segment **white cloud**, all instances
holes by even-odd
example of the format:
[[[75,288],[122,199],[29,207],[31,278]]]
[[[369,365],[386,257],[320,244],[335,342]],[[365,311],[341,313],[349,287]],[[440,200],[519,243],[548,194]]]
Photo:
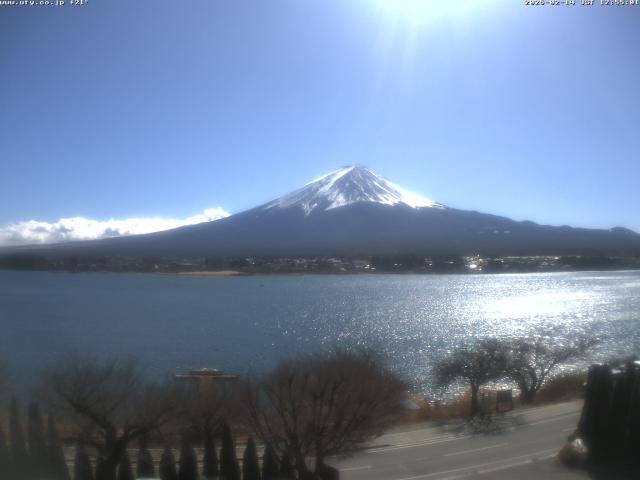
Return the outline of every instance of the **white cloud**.
[[[89,240],[154,232],[215,220],[229,216],[228,212],[218,206],[217,208],[204,209],[202,213],[181,219],[154,217],[131,218],[119,220],[111,219],[103,221],[80,217],[63,218],[55,222],[45,222],[33,220],[22,221],[0,228],[0,246],[53,243],[80,240]]]

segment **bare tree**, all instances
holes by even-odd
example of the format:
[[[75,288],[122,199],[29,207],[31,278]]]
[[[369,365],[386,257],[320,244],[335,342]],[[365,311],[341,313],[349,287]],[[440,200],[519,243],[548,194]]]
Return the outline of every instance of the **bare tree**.
[[[434,368],[434,378],[437,386],[448,386],[458,379],[463,379],[469,384],[471,391],[471,415],[475,417],[480,411],[478,393],[481,386],[487,383],[498,379],[506,375],[507,357],[507,346],[497,339],[486,339],[465,347],[458,348],[450,355],[437,363]]]
[[[194,385],[186,385],[179,390],[179,430],[185,434],[185,430],[199,441],[204,443],[212,441],[221,430],[223,424],[239,418],[241,409],[241,400],[239,396],[238,388],[222,383],[202,381],[198,388],[194,388]]]
[[[521,400],[526,403],[530,403],[534,401],[538,392],[550,375],[561,365],[571,360],[578,359],[588,354],[589,350],[598,343],[598,339],[580,338],[561,344],[552,345],[548,338],[540,337],[518,339],[510,346],[509,359],[507,369],[508,375],[518,386],[521,392]]]
[[[134,362],[99,362],[89,359],[72,359],[48,375],[48,386],[56,401],[54,404],[66,417],[67,422],[75,427],[76,437],[97,450],[100,461],[97,470],[100,474],[99,480],[115,480],[117,466],[121,461],[130,442],[149,433],[167,422],[175,408],[175,402],[169,387],[146,383]]]
[[[305,461],[311,456],[315,459],[313,471],[317,473],[323,469],[325,459],[328,455],[344,453],[380,434],[387,428],[401,410],[407,387],[392,373],[386,369],[378,357],[371,352],[359,351],[355,352],[339,351],[331,354],[311,356],[283,362],[261,382],[248,383],[246,390],[246,404],[251,427],[263,442],[273,445],[279,452],[293,456],[299,479],[313,478],[312,471]]]

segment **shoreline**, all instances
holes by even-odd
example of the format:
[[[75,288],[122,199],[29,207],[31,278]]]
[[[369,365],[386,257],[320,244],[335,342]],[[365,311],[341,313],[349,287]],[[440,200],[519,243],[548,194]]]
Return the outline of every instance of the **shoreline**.
[[[38,272],[74,274],[87,273],[118,274],[140,274],[213,277],[226,277],[241,276],[245,277],[256,276],[377,276],[388,275],[401,276],[405,275],[424,276],[492,276],[556,274],[599,273],[640,273],[640,268],[604,269],[551,270],[529,271],[474,272],[435,272],[413,271],[372,271],[366,272],[356,271],[338,272],[334,271],[326,272],[313,271],[270,272],[263,271],[257,272],[247,272],[236,270],[222,270],[218,271],[212,270],[200,271],[196,270],[178,271],[152,271],[130,270],[79,270],[57,269],[22,269],[0,268],[0,272]]]
[[[640,269],[635,268],[633,269],[614,269],[592,270],[566,270],[560,271],[556,270],[540,271],[486,272],[433,272],[411,271],[378,271],[362,272],[358,271],[344,272],[298,272],[294,271],[290,272],[248,272],[228,270],[220,271],[190,271],[168,272],[139,272],[135,271],[127,272],[115,272],[105,271],[101,273],[152,273],[170,275],[203,276],[315,276],[377,276],[388,275],[401,276],[405,275],[426,276],[467,276],[518,275],[545,274],[563,274],[586,273],[616,273],[631,272],[640,273]]]
[[[170,272],[156,272],[162,274],[172,274],[186,276],[245,276],[250,274],[243,272],[235,270],[222,270],[220,271],[194,271]],[[142,273],[147,273],[145,272],[139,272]]]

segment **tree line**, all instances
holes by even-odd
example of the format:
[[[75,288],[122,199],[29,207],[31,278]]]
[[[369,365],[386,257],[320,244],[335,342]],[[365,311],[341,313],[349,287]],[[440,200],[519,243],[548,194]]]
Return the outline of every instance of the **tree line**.
[[[268,375],[231,384],[204,379],[191,385],[174,381],[154,382],[146,378],[137,364],[130,361],[101,361],[84,358],[71,359],[48,371],[27,412],[26,435],[23,430],[18,406],[15,399],[10,402],[7,439],[0,421],[0,477],[18,480],[68,480],[125,480],[158,476],[163,480],[195,480],[199,478],[233,480],[295,478],[304,480],[336,478],[336,472],[326,464],[327,457],[352,451],[382,433],[394,423],[403,410],[408,388],[404,381],[388,369],[374,352],[365,350],[337,351],[284,360]],[[489,382],[508,379],[518,385],[523,403],[533,402],[540,388],[561,364],[585,355],[596,342],[584,337],[553,346],[543,337],[507,341],[494,339],[481,340],[456,349],[434,366],[433,375],[437,385],[445,386],[461,379],[469,385],[471,395],[471,415],[480,414],[478,390]],[[71,471],[66,467],[63,445],[73,446],[74,456]],[[234,435],[246,445],[242,461],[237,460]],[[152,457],[149,444],[163,452],[159,460]],[[198,463],[194,445],[203,453]],[[40,406],[48,413],[46,427]],[[134,470],[130,456],[136,447]],[[0,364],[0,394],[2,390],[2,368]],[[257,447],[263,451],[261,465]]]
[[[512,340],[503,340],[492,338],[481,340],[456,349],[450,355],[436,363],[433,374],[436,385],[445,387],[460,379],[469,385],[471,400],[471,416],[481,414],[479,398],[480,388],[488,383],[504,380],[514,382],[520,391],[520,400],[524,403],[533,403],[542,386],[561,365],[571,361],[586,357],[599,340],[594,338],[582,337],[569,340],[562,344],[552,345],[548,339],[542,336],[530,338],[523,338]]]
[[[10,403],[7,440],[0,423],[0,478],[19,480],[126,480],[138,478],[160,478],[164,480],[195,480],[200,478],[225,480],[316,479],[338,478],[336,471],[324,462],[328,456],[346,452],[384,432],[401,412],[407,389],[404,383],[384,366],[380,358],[370,351],[336,351],[285,361],[263,378],[242,381],[233,386],[204,381],[193,384],[182,384],[175,381],[153,382],[145,378],[137,364],[131,362],[72,359],[48,372],[35,397],[40,403],[31,402],[28,410],[26,436],[23,429],[19,408],[15,399]],[[62,445],[73,446],[73,459],[68,469]],[[237,459],[235,438],[242,438],[245,447],[242,459]],[[154,461],[149,445],[163,450],[159,462]],[[39,404],[49,413],[45,429]],[[194,445],[203,452],[199,462]],[[263,451],[260,463],[259,448]]]
[[[257,447],[252,437],[248,437],[241,462],[242,470],[236,455],[236,447],[230,428],[226,425],[222,425],[222,443],[219,456],[213,439],[204,443],[202,468],[199,472],[196,452],[187,436],[182,439],[177,462],[173,448],[165,445],[157,469],[145,438],[141,437],[137,443],[136,469],[132,466],[129,450],[125,449],[118,461],[116,475],[117,480],[154,479],[159,477],[163,480],[195,480],[199,478],[234,480],[272,480],[296,478],[292,465],[286,456],[280,459],[269,444],[265,448],[260,466]],[[113,473],[108,471],[108,465],[102,456],[97,459],[94,468],[85,442],[78,439],[74,449],[75,453],[71,470],[67,464],[58,428],[54,418],[49,415],[46,430],[38,404],[33,402],[29,405],[28,412],[26,436],[23,429],[18,406],[15,398],[10,401],[9,418],[9,442],[0,429],[0,478],[16,480],[94,480],[112,477]]]

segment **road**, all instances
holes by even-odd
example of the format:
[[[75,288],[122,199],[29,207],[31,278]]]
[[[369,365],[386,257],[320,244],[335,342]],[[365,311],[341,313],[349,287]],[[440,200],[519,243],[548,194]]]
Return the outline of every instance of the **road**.
[[[490,425],[475,425],[458,423],[439,426],[432,424],[396,430],[382,436],[368,448],[350,457],[329,462],[340,470],[342,480],[455,480],[460,478],[537,480],[546,479],[570,480],[588,478],[586,473],[569,470],[560,465],[554,457],[576,427],[579,418],[582,401],[519,410],[498,416]]]

